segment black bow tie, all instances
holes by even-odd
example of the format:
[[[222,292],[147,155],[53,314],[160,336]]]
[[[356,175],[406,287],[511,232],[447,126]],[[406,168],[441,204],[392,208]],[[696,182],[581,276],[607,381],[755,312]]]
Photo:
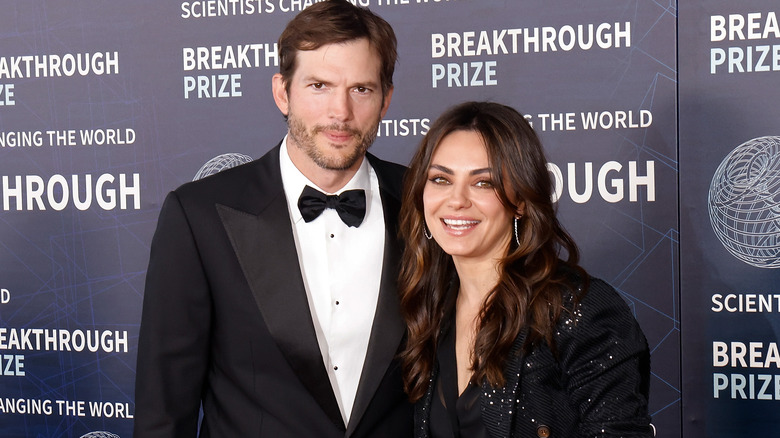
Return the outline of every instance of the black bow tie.
[[[365,208],[366,198],[364,190],[357,189],[344,191],[339,195],[327,195],[307,185],[300,196],[297,204],[303,218],[308,223],[315,219],[327,208],[331,208],[335,209],[339,216],[345,224],[351,227],[358,227],[362,222],[365,216]]]

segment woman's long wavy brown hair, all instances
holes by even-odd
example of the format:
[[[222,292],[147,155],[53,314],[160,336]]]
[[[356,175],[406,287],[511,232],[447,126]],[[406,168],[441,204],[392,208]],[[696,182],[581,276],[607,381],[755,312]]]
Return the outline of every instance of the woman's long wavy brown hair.
[[[405,242],[400,275],[401,309],[408,328],[407,344],[401,355],[405,389],[413,402],[419,400],[428,388],[442,325],[454,312],[458,281],[452,258],[441,249],[437,243],[424,237],[423,194],[433,153],[444,137],[455,131],[464,130],[477,132],[484,139],[496,193],[508,210],[514,213],[519,203],[524,202],[524,214],[518,223],[519,245],[513,239],[507,254],[499,263],[500,280],[487,297],[480,312],[472,359],[473,381],[499,387],[505,383],[503,371],[515,339],[527,327],[526,347],[546,341],[554,351],[553,331],[563,308],[562,287],[571,287],[560,271],[561,264],[569,266],[586,278],[578,263],[579,252],[575,243],[556,218],[555,206],[552,201],[553,185],[541,144],[535,132],[522,115],[508,106],[489,102],[467,102],[449,109],[434,122],[413,158],[405,180],[400,222],[400,232]],[[565,261],[560,260],[562,251],[566,253]]]

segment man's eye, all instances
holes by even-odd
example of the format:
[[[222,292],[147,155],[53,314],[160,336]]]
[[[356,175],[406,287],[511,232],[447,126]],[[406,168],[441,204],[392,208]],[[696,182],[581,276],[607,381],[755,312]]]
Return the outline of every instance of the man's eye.
[[[324,85],[323,83],[316,83],[312,84],[312,87],[316,89],[321,89],[325,86]]]

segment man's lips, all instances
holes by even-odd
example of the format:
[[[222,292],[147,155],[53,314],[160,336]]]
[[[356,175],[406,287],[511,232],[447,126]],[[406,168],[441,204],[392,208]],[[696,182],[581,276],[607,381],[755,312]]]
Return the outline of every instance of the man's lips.
[[[315,133],[320,133],[329,141],[333,143],[343,143],[350,142],[354,138],[360,135],[359,131],[346,127],[340,127],[331,125],[333,126],[320,126],[315,129]]]
[[[323,134],[329,139],[333,141],[340,142],[348,141],[352,138],[354,134],[350,132],[342,131],[323,131]]]

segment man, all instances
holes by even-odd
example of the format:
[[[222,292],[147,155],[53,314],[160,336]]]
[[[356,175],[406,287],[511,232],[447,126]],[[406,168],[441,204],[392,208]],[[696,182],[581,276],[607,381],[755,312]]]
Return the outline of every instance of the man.
[[[258,160],[182,186],[170,194],[163,205],[152,246],[145,293],[138,354],[135,423],[135,437],[195,437],[201,402],[203,414],[200,437],[362,437],[371,438],[412,436],[411,408],[402,389],[396,355],[404,332],[395,285],[400,250],[395,233],[403,168],[366,154],[392,98],[392,78],[396,57],[396,40],[391,27],[382,19],[343,0],[316,3],[293,18],[279,39],[280,73],[273,77],[273,96],[289,127],[283,142]]]

